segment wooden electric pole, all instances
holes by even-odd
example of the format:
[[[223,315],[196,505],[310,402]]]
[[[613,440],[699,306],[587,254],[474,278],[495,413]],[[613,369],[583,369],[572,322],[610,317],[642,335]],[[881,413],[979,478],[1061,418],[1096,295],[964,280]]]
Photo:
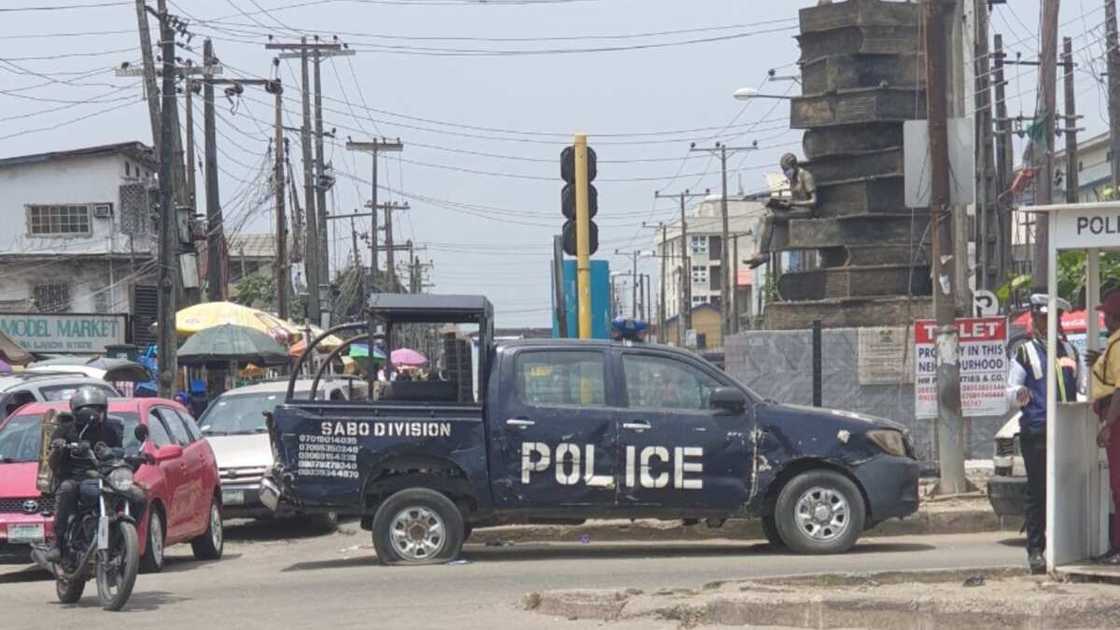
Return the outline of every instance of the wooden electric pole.
[[[277,314],[283,321],[289,318],[289,301],[288,296],[290,279],[288,255],[288,233],[285,209],[285,155],[283,117],[283,92],[281,80],[278,75],[274,84],[269,89],[274,95],[275,100],[273,149],[275,161],[274,168],[274,183],[276,226],[276,261],[274,271],[274,287],[277,297]]]
[[[144,90],[148,105],[154,148],[157,155],[162,155],[162,109],[160,101],[160,92],[157,81],[157,73],[154,58],[146,5],[146,0],[135,0],[143,70]],[[167,60],[164,58],[164,67],[167,68]],[[162,17],[161,19],[161,34],[162,32]]]
[[[1005,53],[1003,49],[1003,39],[1001,34],[995,34],[992,71],[992,78],[995,98],[996,150],[996,225],[997,251],[996,274],[1001,284],[1008,280],[1012,219],[1003,195],[1010,189],[1014,170],[1013,162],[1014,158],[1012,132],[1007,110],[1004,65]]]
[[[160,23],[160,41],[163,70],[161,95],[159,197],[159,239],[158,243],[159,265],[158,336],[157,348],[159,373],[158,382],[160,396],[168,399],[174,396],[176,390],[177,360],[176,327],[177,297],[180,285],[177,252],[179,243],[177,213],[174,201],[174,146],[173,139],[174,129],[172,112],[177,106],[177,98],[175,90],[174,55],[175,48],[174,33],[170,24],[170,15],[165,11],[157,13]]]
[[[681,288],[678,303],[678,311],[679,345],[684,348],[686,335],[691,326],[691,288],[690,247],[686,214],[687,200],[691,198],[700,198],[708,196],[711,192],[707,190],[703,193],[691,193],[688,189],[678,194],[665,194],[655,191],[655,199],[668,198],[679,200],[679,217],[681,233],[681,243],[680,282]]]
[[[204,81],[203,86],[204,112],[204,146],[206,206],[207,212],[207,299],[212,302],[223,301],[225,297],[222,269],[222,254],[224,242],[223,218],[219,195],[219,175],[217,169],[216,128],[213,81]],[[212,41],[208,37],[204,42],[203,54],[204,64],[209,65],[213,59]]]
[[[927,98],[931,176],[930,180],[932,257],[934,268],[934,307],[937,329],[937,393],[939,405],[938,449],[941,474],[939,492],[943,494],[956,494],[964,492],[968,486],[964,471],[964,423],[961,401],[960,372],[958,360],[959,334],[956,324],[956,270],[960,257],[954,255],[947,124],[949,96],[948,71],[948,34],[941,0],[924,0]]]
[[[758,146],[730,147],[717,141],[712,148],[700,148],[693,145],[690,150],[694,152],[705,152],[719,156],[721,167],[721,195],[720,199],[721,217],[721,239],[720,258],[721,280],[720,287],[721,337],[725,345],[728,335],[738,332],[738,317],[733,311],[731,288],[738,265],[731,262],[731,244],[729,226],[729,220],[727,176],[727,161],[730,153],[758,150]]]
[[[371,197],[367,207],[371,207],[371,237],[370,241],[371,253],[371,267],[369,289],[372,292],[377,290],[378,261],[378,249],[377,236],[379,231],[377,213],[379,185],[378,163],[379,154],[385,152],[399,152],[403,150],[403,145],[399,138],[392,141],[382,138],[364,142],[357,142],[349,140],[346,145],[347,150],[371,153],[372,162],[371,173]],[[392,288],[388,286],[387,290],[391,292]]]
[[[1041,161],[1036,190],[1035,205],[1045,205],[1053,203],[1054,170],[1053,166],[1056,119],[1056,95],[1058,35],[1060,0],[1042,0],[1041,47],[1039,65],[1039,90],[1041,110],[1035,113],[1035,124],[1042,124],[1041,153],[1035,151]],[[1039,293],[1047,293],[1049,237],[1048,224],[1045,220],[1036,220],[1032,270],[1032,290]]]
[[[1106,0],[1105,6],[1108,88],[1108,105],[1110,132],[1110,153],[1112,157],[1110,161],[1113,191],[1120,191],[1120,49],[1120,39],[1117,28],[1116,0]]]
[[[406,203],[389,202],[377,205],[373,211],[380,209],[384,211],[384,221],[385,239],[387,284],[390,292],[398,292],[402,289],[398,284],[395,267],[393,217],[393,212],[410,210],[410,206]]]
[[[1074,64],[1071,38],[1065,37],[1063,41],[1063,49],[1062,62],[1064,73],[1065,110],[1064,125],[1059,131],[1065,135],[1066,165],[1065,185],[1066,189],[1066,202],[1071,204],[1079,202],[1079,174],[1078,123],[1080,117],[1076,114]]]

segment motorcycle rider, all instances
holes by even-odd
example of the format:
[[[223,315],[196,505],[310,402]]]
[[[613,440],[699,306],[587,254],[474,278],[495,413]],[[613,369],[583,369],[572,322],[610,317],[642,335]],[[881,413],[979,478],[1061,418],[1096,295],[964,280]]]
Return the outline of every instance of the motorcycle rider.
[[[96,463],[89,458],[92,444],[92,452],[100,459],[104,458],[112,448],[123,448],[123,425],[119,420],[108,417],[108,401],[105,390],[92,386],[83,386],[70,399],[70,414],[64,417],[52,436],[49,464],[59,485],[55,493],[56,509],[54,524],[54,545],[47,558],[56,563],[62,559],[65,548],[66,523],[77,510],[82,482],[96,484],[96,480],[88,480],[86,472],[97,470]],[[80,444],[79,453],[71,453],[67,446],[70,442]]]

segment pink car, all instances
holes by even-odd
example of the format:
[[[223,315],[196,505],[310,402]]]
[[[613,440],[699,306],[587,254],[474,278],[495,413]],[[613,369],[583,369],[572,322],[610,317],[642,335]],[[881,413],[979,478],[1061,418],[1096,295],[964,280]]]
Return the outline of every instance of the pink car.
[[[177,402],[153,398],[111,399],[108,413],[124,423],[125,447],[135,446],[133,432],[138,422],[148,426],[151,436],[143,449],[155,457],[157,464],[142,466],[136,473],[136,482],[146,487],[149,505],[139,520],[141,567],[150,573],[163,569],[165,547],[189,541],[198,559],[218,559],[222,552],[221,493],[218,470],[213,452],[186,409]],[[53,538],[53,498],[40,496],[36,484],[42,418],[49,410],[67,411],[68,402],[26,404],[0,424],[0,561],[30,562],[30,544]]]

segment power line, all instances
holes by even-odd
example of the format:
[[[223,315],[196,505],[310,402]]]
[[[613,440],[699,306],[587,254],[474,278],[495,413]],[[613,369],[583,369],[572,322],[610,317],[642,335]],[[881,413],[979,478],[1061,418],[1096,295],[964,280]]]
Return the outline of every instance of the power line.
[[[29,12],[36,12],[57,11],[79,9],[100,8],[118,6],[125,6],[133,3],[125,1],[115,1],[113,2],[103,2],[88,4],[48,5],[39,5],[16,7],[0,8],[0,13]]]

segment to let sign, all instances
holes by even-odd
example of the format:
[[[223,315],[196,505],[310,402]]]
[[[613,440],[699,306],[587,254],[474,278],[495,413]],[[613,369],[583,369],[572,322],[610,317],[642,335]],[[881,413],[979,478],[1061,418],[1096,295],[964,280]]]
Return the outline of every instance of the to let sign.
[[[1008,364],[1006,353],[1008,319],[1001,317],[963,318],[956,320],[960,335],[959,351],[956,359],[960,365],[962,410],[965,417],[1000,416],[1007,412],[1007,403],[1005,395]],[[938,414],[936,371],[937,373],[936,322],[932,320],[918,320],[915,325],[916,356],[915,367],[915,412],[917,418],[935,418]]]
[[[127,316],[110,314],[30,314],[0,313],[0,329],[29,352],[38,353],[83,354],[99,354],[105,352],[106,346],[125,343]]]

